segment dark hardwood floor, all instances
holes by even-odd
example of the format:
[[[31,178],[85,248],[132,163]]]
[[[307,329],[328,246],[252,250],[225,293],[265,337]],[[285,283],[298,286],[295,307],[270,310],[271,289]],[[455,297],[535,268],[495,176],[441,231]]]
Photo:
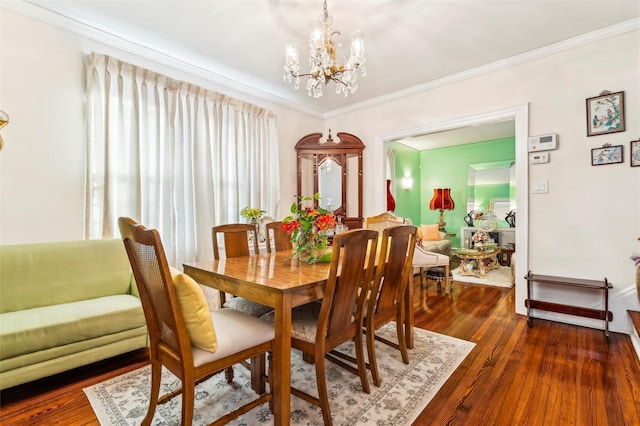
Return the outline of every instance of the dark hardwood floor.
[[[541,320],[536,320],[533,328],[527,327],[526,319],[514,313],[514,290],[454,283],[454,295],[438,293],[433,285],[422,291],[416,283],[414,303],[416,326],[474,342],[476,346],[417,419],[414,425],[640,425],[640,364],[627,335],[612,333],[607,345],[602,331]],[[0,425],[62,424],[67,425],[98,425],[82,388],[146,364],[144,352],[137,352],[30,384],[1,392]]]

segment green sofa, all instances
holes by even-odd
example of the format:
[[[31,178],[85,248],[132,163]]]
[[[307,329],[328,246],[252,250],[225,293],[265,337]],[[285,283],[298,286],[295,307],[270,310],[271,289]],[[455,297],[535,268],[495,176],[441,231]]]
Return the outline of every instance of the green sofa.
[[[147,331],[144,315],[124,246],[120,239],[10,245],[0,246],[0,389],[4,389],[147,346]]]

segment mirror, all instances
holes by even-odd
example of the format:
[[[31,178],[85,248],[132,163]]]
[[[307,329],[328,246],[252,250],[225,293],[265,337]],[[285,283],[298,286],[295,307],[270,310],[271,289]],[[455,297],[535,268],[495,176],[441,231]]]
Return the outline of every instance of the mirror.
[[[321,195],[320,206],[331,211],[342,210],[341,200],[342,202],[342,167],[336,160],[330,157],[328,157],[321,161],[318,170],[318,191]]]
[[[467,191],[467,211],[483,211],[493,213],[498,221],[499,227],[508,227],[505,217],[508,212],[516,209],[515,178],[515,162],[510,160],[502,161],[470,164],[468,168]]]
[[[330,130],[327,139],[323,141],[321,133],[314,133],[305,136],[298,141],[295,147],[297,154],[297,196],[310,196],[317,192],[320,196],[320,206],[326,209],[328,204],[333,207],[334,214],[342,219],[343,223],[351,229],[361,228],[363,220],[362,213],[362,191],[363,185],[362,162],[362,152],[365,146],[360,139],[353,135],[346,133],[337,133],[337,140],[333,140]]]

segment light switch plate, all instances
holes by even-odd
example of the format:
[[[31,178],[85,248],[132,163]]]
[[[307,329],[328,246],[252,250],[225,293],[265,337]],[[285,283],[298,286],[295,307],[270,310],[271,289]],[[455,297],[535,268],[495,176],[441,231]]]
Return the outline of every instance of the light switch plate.
[[[531,188],[531,193],[534,194],[544,194],[548,193],[548,180],[542,180],[534,182]]]

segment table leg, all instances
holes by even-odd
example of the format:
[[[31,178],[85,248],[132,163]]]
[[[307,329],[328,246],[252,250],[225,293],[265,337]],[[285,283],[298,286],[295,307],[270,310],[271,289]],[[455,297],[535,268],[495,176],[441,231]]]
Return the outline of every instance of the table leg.
[[[292,318],[291,313],[292,307],[291,297],[285,295],[282,300],[275,309],[275,342],[273,350],[273,355],[274,363],[271,372],[273,376],[271,379],[274,403],[273,405],[274,425],[288,426],[290,423],[290,390],[291,368],[291,328]]]

